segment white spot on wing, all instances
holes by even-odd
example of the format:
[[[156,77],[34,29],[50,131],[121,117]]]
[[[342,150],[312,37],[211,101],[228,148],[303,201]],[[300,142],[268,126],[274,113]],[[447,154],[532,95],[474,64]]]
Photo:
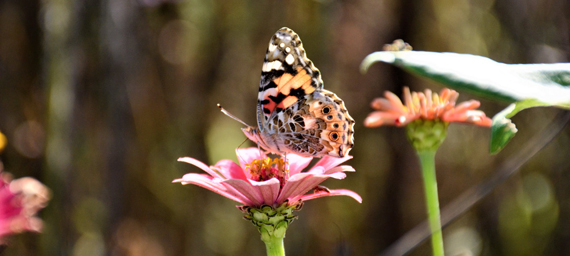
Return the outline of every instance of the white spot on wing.
[[[272,43],[270,44],[269,45],[268,50],[271,52],[275,51],[275,50],[277,47],[278,46]]]
[[[290,47],[286,47],[285,50],[288,54],[291,50],[291,48]]]
[[[295,60],[293,56],[294,55],[288,54],[285,60],[287,63],[287,64],[291,65],[293,64]]]
[[[268,72],[272,70],[282,70],[282,62],[278,60],[277,60],[270,62],[266,62],[263,64],[262,71],[264,72]]]
[[[286,47],[285,46],[285,43],[281,43],[280,46],[282,48]]]

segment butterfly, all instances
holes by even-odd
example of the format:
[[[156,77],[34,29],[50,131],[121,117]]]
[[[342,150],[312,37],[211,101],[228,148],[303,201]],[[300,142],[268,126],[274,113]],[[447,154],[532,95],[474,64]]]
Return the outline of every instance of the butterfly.
[[[299,36],[291,29],[283,27],[271,37],[262,68],[257,104],[257,121],[258,127],[249,126],[220,107],[225,114],[243,123],[248,128],[241,128],[247,138],[257,143],[260,147],[269,152],[282,154],[293,153],[306,156],[319,157],[327,156],[342,157],[347,156],[354,144],[354,121],[347,111],[343,101],[336,94],[324,89],[320,71],[314,65],[307,57]]]

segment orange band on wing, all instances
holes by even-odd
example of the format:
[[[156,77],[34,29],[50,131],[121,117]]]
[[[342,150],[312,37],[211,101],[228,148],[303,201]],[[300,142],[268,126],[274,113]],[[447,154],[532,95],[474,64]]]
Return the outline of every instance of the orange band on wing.
[[[276,106],[283,109],[284,109],[294,104],[298,99],[297,97],[293,96],[287,96],[281,103]]]
[[[311,77],[307,74],[306,70],[299,68],[300,69],[298,73],[291,79],[289,80],[285,83],[277,84],[278,86],[278,91],[285,95],[286,95],[290,94],[290,90],[292,89],[296,89],[300,88],[309,81],[310,84]]]
[[[297,89],[301,88],[305,90],[307,94],[314,92],[314,87],[311,86],[311,76],[307,73],[305,69],[299,68],[298,72],[293,78],[290,74],[285,74],[279,78],[274,80],[274,82],[277,86],[277,91],[285,95],[290,94],[291,89]]]
[[[283,75],[273,80],[273,81],[277,86],[277,91],[282,91],[282,87],[286,85],[293,77],[292,75],[288,73],[284,73]]]
[[[270,114],[277,108],[285,109],[292,105],[299,100],[298,96],[291,95],[291,90],[295,90],[302,89],[304,94],[307,95],[312,93],[315,91],[315,87],[312,84],[312,78],[305,69],[300,67],[296,70],[299,72],[294,76],[288,73],[284,73],[281,77],[274,79],[273,81],[277,86],[276,90],[271,94],[267,93],[264,94],[264,99],[270,101],[263,106],[265,114],[268,115]],[[271,96],[275,97],[279,95],[283,96],[282,100],[276,102],[269,97]]]

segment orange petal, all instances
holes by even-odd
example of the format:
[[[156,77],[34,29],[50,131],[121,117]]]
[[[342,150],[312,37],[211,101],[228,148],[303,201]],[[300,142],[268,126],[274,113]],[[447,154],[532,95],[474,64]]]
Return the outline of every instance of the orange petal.
[[[364,121],[364,125],[367,127],[378,127],[384,125],[395,125],[396,123],[403,115],[392,113],[379,111],[375,111],[368,115],[366,119]]]
[[[402,110],[402,112],[406,112],[406,109],[402,102],[398,96],[391,92],[388,91],[384,93],[386,98],[394,107]]]
[[[489,127],[493,121],[487,117],[483,111],[477,110],[465,110],[461,111],[447,112],[445,113],[442,119],[447,122],[454,122],[471,123],[476,125]]]
[[[480,106],[480,102],[476,100],[468,100],[470,101],[463,102],[457,105],[455,108],[456,111],[472,110],[476,109]]]
[[[372,101],[371,106],[373,108],[377,110],[388,112],[402,113],[402,114],[406,113],[406,110],[404,106],[399,102],[394,103],[394,102],[388,99],[384,98],[377,98]]]

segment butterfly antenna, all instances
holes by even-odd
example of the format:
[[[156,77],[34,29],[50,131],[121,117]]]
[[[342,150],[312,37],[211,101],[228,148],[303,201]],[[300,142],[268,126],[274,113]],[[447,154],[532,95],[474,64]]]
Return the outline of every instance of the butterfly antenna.
[[[224,109],[221,105],[221,104],[218,103],[217,105],[220,109],[222,113],[223,113],[227,116],[243,124],[248,127],[250,127],[250,125],[249,125],[240,119],[236,117]]]

